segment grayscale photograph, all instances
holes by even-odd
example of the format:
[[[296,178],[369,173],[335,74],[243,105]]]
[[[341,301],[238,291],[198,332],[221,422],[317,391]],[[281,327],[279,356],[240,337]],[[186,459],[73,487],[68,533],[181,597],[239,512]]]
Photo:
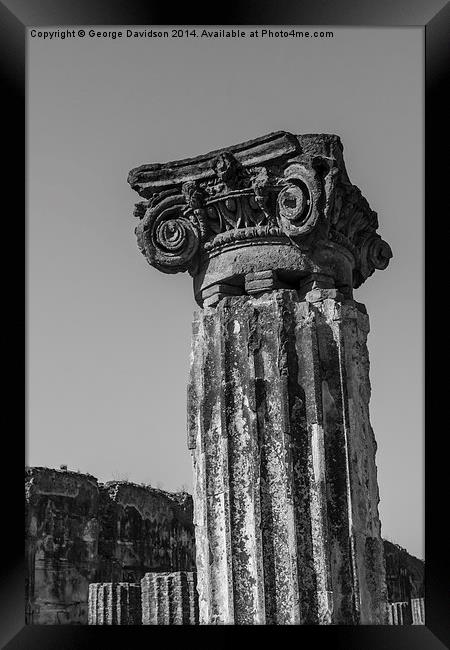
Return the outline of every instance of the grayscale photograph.
[[[421,27],[259,26],[57,26],[27,28],[27,417],[25,485],[26,568],[25,619],[26,625],[281,625],[402,626],[425,625],[423,321],[424,301],[424,33]]]

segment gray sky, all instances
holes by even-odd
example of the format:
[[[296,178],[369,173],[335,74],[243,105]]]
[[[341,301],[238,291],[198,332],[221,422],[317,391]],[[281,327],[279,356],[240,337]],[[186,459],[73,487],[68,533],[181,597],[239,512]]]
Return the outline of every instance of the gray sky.
[[[348,172],[379,216],[381,236],[392,246],[394,257],[386,271],[375,273],[354,295],[367,306],[372,324],[368,342],[371,361],[371,419],[378,444],[377,459],[383,536],[397,542],[419,557],[424,557],[423,500],[423,34],[422,28],[333,29],[334,39],[213,40],[195,39],[96,39],[48,40],[28,39],[28,411],[27,464],[57,467],[63,463],[104,480],[124,478],[174,490],[192,485],[190,457],[186,445],[186,394],[193,301],[191,278],[186,274],[167,276],[151,268],[135,246],[133,204],[139,198],[126,183],[128,170],[138,165],[193,156],[279,130],[301,133],[337,133],[342,139]]]

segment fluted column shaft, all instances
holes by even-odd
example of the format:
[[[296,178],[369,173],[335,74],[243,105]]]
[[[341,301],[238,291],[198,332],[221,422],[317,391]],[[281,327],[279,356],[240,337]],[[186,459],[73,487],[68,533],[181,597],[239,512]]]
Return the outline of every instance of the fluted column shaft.
[[[137,583],[131,583],[117,582],[115,583],[90,583],[89,588],[88,619],[88,625],[142,625],[141,595],[141,586]]]
[[[142,625],[198,625],[198,601],[195,580],[195,572],[174,572],[146,573],[141,581],[142,591]]]
[[[200,310],[194,318],[190,381],[188,392],[188,428],[194,468],[194,500],[200,621],[204,623],[257,624],[330,624],[387,623],[386,592],[379,518],[375,457],[376,446],[369,420],[370,389],[366,340],[369,327],[365,309],[350,299],[342,302],[315,291],[308,300],[300,300],[296,291],[276,290],[259,296],[227,297],[214,309]]]

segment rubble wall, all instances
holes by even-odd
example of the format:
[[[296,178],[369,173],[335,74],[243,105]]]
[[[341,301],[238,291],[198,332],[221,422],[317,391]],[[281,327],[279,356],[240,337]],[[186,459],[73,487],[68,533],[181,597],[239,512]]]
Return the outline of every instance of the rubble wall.
[[[146,486],[141,486],[126,482],[111,482],[103,485],[93,476],[69,471],[36,467],[25,469],[26,517],[26,620],[28,624],[88,624],[88,592],[90,582],[139,582],[148,572],[195,571],[195,553],[192,497],[186,493],[172,494]],[[389,602],[403,601],[409,598],[422,598],[424,594],[424,563],[397,545],[385,540],[383,544],[386,563],[386,577]]]
[[[100,486],[100,498],[99,517],[102,533],[99,539],[99,575],[101,581],[136,582],[141,580],[147,572],[164,571],[190,571],[195,570],[193,528],[192,497],[185,493],[170,496],[155,489],[122,482],[112,482]]]
[[[80,623],[87,622],[87,606],[88,584],[95,579],[98,559],[97,551],[99,524],[97,517],[99,496],[98,483],[95,477],[72,472],[49,470],[42,468],[32,468],[26,471],[26,553],[27,557],[26,614],[27,623],[49,624]]]
[[[90,582],[137,582],[148,572],[167,571],[192,571],[195,567],[195,552],[192,497],[186,493],[173,494],[149,487],[116,481],[101,485],[94,476],[63,470],[35,467],[26,469],[25,479],[26,513],[26,553],[27,565],[26,588],[26,623],[31,624],[88,624],[88,592]]]
[[[411,555],[402,547],[389,541],[384,540],[384,549],[386,568],[386,578],[389,602],[397,602],[408,601],[411,599],[419,599],[424,597],[424,562],[421,560]]]

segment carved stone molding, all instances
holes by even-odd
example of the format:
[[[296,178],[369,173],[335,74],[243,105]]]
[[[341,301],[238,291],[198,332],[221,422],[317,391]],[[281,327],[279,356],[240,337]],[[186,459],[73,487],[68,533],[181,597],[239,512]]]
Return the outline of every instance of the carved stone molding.
[[[144,200],[136,204],[134,214],[139,220],[136,230],[139,248],[151,265],[165,273],[189,272],[194,277],[194,291],[197,302],[201,305],[214,294],[216,303],[223,295],[247,293],[248,277],[269,272],[275,274],[279,286],[300,290],[301,286],[313,278],[325,277],[347,297],[377,269],[385,269],[393,255],[389,246],[377,233],[378,219],[357,187],[350,183],[344,164],[340,139],[334,135],[294,135],[284,132],[277,132],[267,136],[193,158],[161,164],[144,165],[130,171],[128,183]],[[261,292],[274,288],[268,283],[262,283]]]

